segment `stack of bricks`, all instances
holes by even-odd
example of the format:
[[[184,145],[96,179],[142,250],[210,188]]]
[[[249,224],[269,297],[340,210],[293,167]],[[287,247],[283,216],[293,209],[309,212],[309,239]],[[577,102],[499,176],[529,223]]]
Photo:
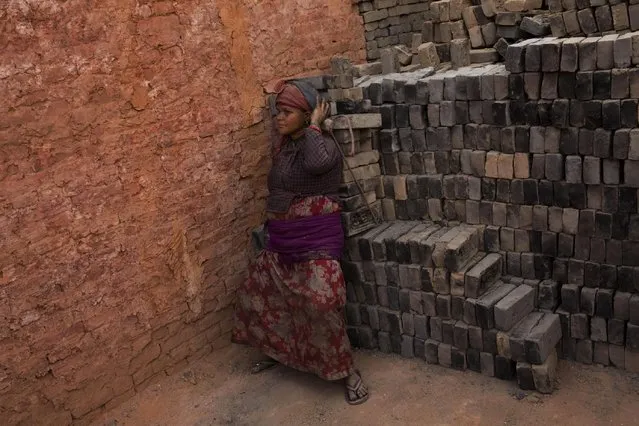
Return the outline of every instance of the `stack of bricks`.
[[[332,133],[345,156],[344,172],[340,192],[343,208],[342,218],[347,237],[361,233],[377,225],[382,216],[381,205],[381,172],[379,161],[379,151],[375,149],[377,145],[377,138],[378,130],[381,125],[381,115],[376,113],[341,115],[332,119]]]
[[[502,254],[483,252],[484,226],[457,224],[440,225],[430,221],[402,221],[385,223],[348,241],[346,252],[349,260],[343,263],[347,284],[348,303],[346,309],[349,336],[354,345],[423,359],[430,363],[462,370],[467,369],[506,380],[517,378],[520,388],[548,393],[553,390],[557,359],[556,347],[561,337],[561,325],[559,315],[549,312],[536,312],[536,306],[546,303],[547,295],[539,289],[546,286],[546,282],[501,276],[504,260]]]
[[[609,36],[639,29],[639,3],[614,0],[552,0],[545,2],[538,0],[508,0],[504,1],[486,0],[440,0],[436,1],[404,0],[358,2],[366,27],[368,59],[375,60],[382,57],[382,50],[397,45],[409,46],[413,54],[417,55],[419,45],[433,43],[441,62],[453,62],[455,66],[468,65],[463,61],[456,65],[451,50],[455,48],[455,40],[467,40],[470,46],[469,63],[495,62],[504,56],[508,45],[522,40],[552,35],[558,38],[585,36]],[[393,22],[386,22],[388,16],[409,10],[400,7],[411,8],[420,12],[394,18]],[[411,64],[415,68],[419,63],[416,56]],[[425,21],[417,22],[419,16],[425,16]],[[437,66],[430,62],[421,66]]]
[[[349,283],[348,332],[355,343],[462,368],[482,370],[482,359],[498,377],[516,377],[523,388],[531,388],[535,381],[549,383],[556,362],[555,353],[564,358],[639,371],[639,141],[638,121],[639,81],[639,53],[639,33],[598,37],[529,39],[507,46],[505,64],[473,66],[427,74],[409,81],[397,74],[357,80],[373,111],[381,113],[382,128],[378,138],[382,185],[376,189],[386,223],[350,238],[344,266]],[[490,255],[500,267],[477,293],[467,286],[480,263]],[[529,356],[526,334],[543,321],[548,327],[540,340],[545,348],[538,357]],[[474,317],[459,307],[475,303],[490,297],[493,317],[481,325],[476,308]],[[497,311],[522,314],[497,327]],[[478,330],[496,340],[477,339]],[[529,308],[531,297],[523,286],[532,289],[533,308]],[[538,383],[535,388],[546,391],[550,388]]]
[[[557,37],[576,36],[600,36],[630,30],[634,31],[639,29],[639,5],[633,1],[607,0],[551,0],[548,5],[549,9],[553,13],[549,16],[552,35]]]
[[[468,38],[472,49],[470,53],[472,63],[493,62],[499,59],[499,54],[504,55],[508,44],[526,38],[544,36],[550,33],[550,25],[547,15],[550,11],[542,9],[542,1],[534,1],[510,0],[498,5],[492,0],[476,1],[473,6],[466,0],[442,0],[431,3],[430,18],[424,23],[422,35],[423,40],[438,43],[438,51],[443,61],[451,60],[452,56],[448,50],[453,46],[452,40],[457,39]]]
[[[437,43],[437,48],[443,62],[452,60],[451,45],[452,40],[468,39],[471,48],[479,50],[473,52],[472,62],[488,62],[498,60],[494,50],[485,48],[491,48],[497,41],[497,35],[495,23],[490,20],[481,5],[473,6],[469,0],[442,0],[431,3],[430,18],[424,23],[422,33],[423,40]]]
[[[462,19],[462,12],[466,7],[470,6],[470,1],[464,0],[466,2],[458,1],[441,0],[432,2],[430,6],[429,15],[429,19],[424,24],[422,30],[422,41],[436,43],[438,53],[442,61],[450,61],[449,43],[454,39],[465,39],[469,37]]]
[[[629,67],[638,63],[639,33],[620,35],[517,43],[508,48],[506,66],[509,71],[510,118],[515,123],[530,123],[534,116],[526,116],[529,103],[537,106],[537,125],[529,127],[530,178],[553,180],[553,194],[537,185],[539,201],[549,206],[539,245],[543,254],[553,259],[553,278],[562,285],[555,304],[561,304],[564,355],[585,363],[611,364],[635,371],[639,369],[638,297],[632,294],[638,291],[639,241],[639,225],[637,212],[637,189],[639,185],[639,133],[636,128],[639,92],[639,69]]]
[[[331,59],[331,74],[326,76],[314,77],[322,83],[314,86],[321,92],[326,89],[328,95],[325,96],[327,100],[343,104],[347,101],[360,106],[358,112],[366,108],[361,104],[364,99],[361,87],[354,87],[354,83],[356,71],[353,65],[348,59],[336,56]]]
[[[381,57],[380,49],[401,44],[409,46],[412,42],[413,33],[420,33],[425,17],[425,13],[429,8],[430,1],[414,0],[352,0],[352,4],[357,4],[364,23],[367,55],[368,60],[375,60]]]
[[[394,75],[367,79],[364,84],[365,96],[381,114],[382,128],[379,134],[383,185],[377,191],[387,223],[349,240],[348,261],[344,264],[349,286],[348,316],[350,336],[360,346],[416,356],[447,366],[465,368],[506,379],[517,378],[522,388],[551,392],[556,358],[555,347],[562,334],[558,315],[545,316],[533,311],[536,305],[548,306],[548,288],[557,288],[557,284],[550,280],[552,270],[545,264],[536,265],[536,253],[526,253],[528,279],[497,280],[506,267],[507,253],[493,243],[492,207],[504,213],[503,225],[506,226],[507,202],[495,203],[497,176],[482,182],[493,156],[486,153],[493,148],[501,155],[501,144],[492,145],[491,134],[508,133],[503,128],[509,126],[508,73],[503,65],[467,67],[407,80]],[[502,171],[504,182],[513,175],[513,156],[511,156],[511,175],[507,175],[507,166]],[[493,198],[482,201],[482,190],[487,193],[492,185]],[[507,165],[506,154],[500,164]],[[530,351],[526,352],[526,338]]]

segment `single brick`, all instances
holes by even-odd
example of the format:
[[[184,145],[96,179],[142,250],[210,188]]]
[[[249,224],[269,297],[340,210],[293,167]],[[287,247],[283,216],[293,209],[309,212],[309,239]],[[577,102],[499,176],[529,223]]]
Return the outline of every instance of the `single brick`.
[[[533,377],[533,372],[531,364],[524,362],[517,362],[516,367],[516,372],[517,382],[520,389],[525,390],[535,390],[535,385]]]
[[[425,359],[427,363],[432,364],[439,364],[439,347],[440,343],[434,340],[430,339],[425,341]]]
[[[597,317],[596,316],[591,318],[590,324],[591,328],[590,333],[590,339],[595,342],[608,342],[607,331],[607,323],[605,318]]]
[[[587,37],[579,43],[579,70],[584,71],[591,71],[597,69],[597,55],[598,37]],[[592,19],[592,21],[587,22],[587,24],[594,23],[594,19],[591,14],[588,16],[589,11],[579,11],[577,15],[581,26],[583,19],[587,20]],[[587,35],[590,33],[585,31]],[[581,15],[580,15],[583,12],[585,12]]]
[[[546,309],[552,311],[558,306],[559,302],[559,286],[557,282],[550,280],[544,280],[539,286],[538,304],[541,309]]]
[[[561,337],[561,327],[558,314],[544,314],[544,316],[539,322],[531,331],[525,341],[526,353],[527,360],[532,363],[537,364],[543,363],[557,344]]]
[[[579,60],[579,44],[583,39],[583,37],[567,38],[562,45],[561,57],[560,70],[564,72],[575,72],[578,70]]]
[[[495,365],[494,354],[486,352],[481,352],[480,355],[481,373],[486,376],[493,377],[495,376]]]
[[[611,364],[616,367],[621,369],[625,369],[625,348],[622,346],[618,346],[611,343],[608,348],[609,350],[609,359]]]
[[[532,372],[534,384],[537,391],[544,394],[549,394],[553,392],[555,385],[557,370],[558,359],[556,350],[552,350],[548,357],[540,364],[536,365],[532,365]]]
[[[639,325],[632,324],[628,323],[626,330],[626,340],[625,344],[627,349],[632,352],[639,352]]]
[[[500,355],[496,355],[494,359],[495,375],[498,378],[502,380],[512,380],[515,376],[515,362],[507,358]]]
[[[540,312],[533,312],[529,314],[515,326],[512,330],[508,332],[508,342],[511,358],[516,361],[525,361],[526,357],[525,340],[532,330],[539,322],[543,317],[544,314]]]
[[[580,287],[576,285],[570,284],[566,284],[561,287],[561,307],[569,313],[574,314],[579,312],[580,304]]]
[[[577,12],[577,17],[581,28],[584,33],[588,35],[596,33],[598,29],[597,26],[596,21],[591,9],[583,9]]]
[[[442,343],[438,345],[438,363],[443,366],[448,367],[452,367],[452,345]]]
[[[534,291],[531,287],[525,286],[519,286],[507,295],[495,305],[494,310],[495,328],[506,331],[509,330],[519,321],[534,309],[535,303]]]
[[[515,288],[512,284],[498,283],[489,288],[481,297],[477,299],[476,310],[476,314],[478,325],[484,329],[493,328],[495,323],[494,312],[494,307],[498,302]]]
[[[593,346],[592,341],[588,340],[577,340],[577,346],[576,361],[581,363],[588,364],[592,364],[593,358]]]
[[[625,341],[625,334],[626,322],[622,320],[613,319],[609,319],[607,323],[607,331],[608,343],[616,345],[624,345]]]
[[[502,259],[500,255],[495,253],[491,253],[475,265],[472,269],[468,271],[465,280],[465,294],[467,297],[476,298],[481,295],[492,282],[499,277],[502,266]]]

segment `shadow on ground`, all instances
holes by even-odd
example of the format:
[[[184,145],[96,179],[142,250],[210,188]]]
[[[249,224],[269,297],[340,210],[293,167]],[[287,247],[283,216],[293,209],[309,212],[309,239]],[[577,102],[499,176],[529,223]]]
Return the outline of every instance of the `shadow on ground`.
[[[352,425],[530,425],[550,424],[573,425],[639,425],[639,377],[615,369],[561,362],[556,393],[548,396],[520,391],[515,383],[502,381],[472,372],[461,372],[427,364],[423,361],[367,352],[357,352],[357,363],[372,390],[371,399],[364,405],[352,407],[345,404],[342,387],[280,366],[257,375],[246,374],[251,362],[256,359],[256,353],[244,347],[232,346],[197,362],[182,372],[160,379],[125,404],[105,414],[95,425],[178,425],[182,426],[231,425],[306,425],[329,424]]]

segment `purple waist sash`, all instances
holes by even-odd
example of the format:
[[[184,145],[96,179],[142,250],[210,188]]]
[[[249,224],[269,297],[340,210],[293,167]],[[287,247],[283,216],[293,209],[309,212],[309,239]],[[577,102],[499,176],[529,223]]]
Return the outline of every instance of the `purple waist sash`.
[[[339,212],[325,215],[308,217],[291,220],[270,220],[266,222],[267,238],[266,245],[268,250],[278,253],[284,263],[300,262],[312,259],[333,259],[337,260],[341,258],[344,246],[344,233]]]

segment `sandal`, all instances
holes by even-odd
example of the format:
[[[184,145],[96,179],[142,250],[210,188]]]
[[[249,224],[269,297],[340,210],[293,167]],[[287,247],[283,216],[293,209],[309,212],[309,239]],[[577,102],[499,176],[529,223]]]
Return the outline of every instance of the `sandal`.
[[[345,398],[347,403],[351,405],[357,405],[361,404],[365,402],[369,399],[369,394],[368,390],[364,384],[362,380],[361,374],[358,369],[354,372],[358,375],[358,379],[355,385],[349,385],[347,380],[346,385]],[[350,398],[352,394],[355,398]]]
[[[270,359],[268,360],[264,360],[256,362],[251,368],[250,370],[251,374],[257,374],[274,367],[278,365],[279,364],[276,360]]]

